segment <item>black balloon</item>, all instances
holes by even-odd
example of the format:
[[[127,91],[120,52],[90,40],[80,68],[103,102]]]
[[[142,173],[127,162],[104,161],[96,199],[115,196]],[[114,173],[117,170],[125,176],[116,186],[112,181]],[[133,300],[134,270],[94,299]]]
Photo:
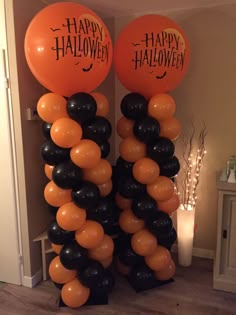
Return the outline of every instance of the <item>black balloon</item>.
[[[96,142],[98,145],[101,151],[101,158],[105,159],[106,158],[107,158],[110,152],[110,145],[109,141],[100,141],[100,140]]]
[[[147,143],[158,138],[160,133],[160,126],[159,122],[155,119],[151,117],[148,116],[141,119],[135,121],[133,128],[133,131],[136,138],[141,141],[145,143]]]
[[[136,120],[142,118],[147,115],[147,101],[144,96],[138,93],[130,93],[126,95],[125,95],[122,100],[120,105],[122,114],[127,118],[131,120]]]
[[[81,184],[82,180],[82,176],[83,176],[81,168],[80,168],[71,161],[67,161],[67,162],[62,163],[55,166],[52,173],[52,177],[55,184],[61,188],[66,189],[76,189]]]
[[[146,220],[147,219],[154,215],[158,210],[156,201],[147,194],[143,194],[141,195],[136,197],[132,202],[132,209],[136,217]]]
[[[77,190],[72,191],[72,199],[75,203],[77,205],[81,208],[88,209],[90,209],[97,206],[98,202],[99,202],[100,194],[98,187],[94,184],[88,181],[84,181],[78,188]]]
[[[131,271],[129,278],[131,284],[135,289],[136,291],[140,291],[152,289],[156,285],[157,281],[156,281],[154,272],[144,264],[140,264],[142,265],[135,266]]]
[[[115,233],[116,229],[114,225],[115,223],[115,217],[113,216],[107,216],[109,217],[104,217],[98,220],[98,221],[102,226],[104,230],[104,233],[110,235],[116,234]]]
[[[64,285],[65,284],[61,284],[54,282],[53,283],[57,289],[61,290]]]
[[[68,269],[70,270],[84,268],[88,261],[88,250],[82,247],[81,247],[75,240],[71,242],[63,246],[63,247],[60,253],[60,260],[63,266]]]
[[[121,251],[120,249],[118,256],[121,262],[125,264],[126,265],[130,266],[134,266],[140,264],[144,262],[144,258],[141,256],[135,253],[132,248],[130,244],[130,242],[126,242],[128,243],[123,244],[123,247]]]
[[[158,238],[158,244],[162,246],[168,248],[166,249],[171,250],[172,245],[173,245],[177,238],[177,234],[175,229],[173,228],[168,232],[170,233],[164,233],[159,235]]]
[[[94,283],[92,291],[93,291],[92,293],[100,295],[108,295],[112,290],[115,284],[115,280],[112,273],[108,270],[105,270],[102,275],[98,281]]]
[[[80,124],[94,119],[96,114],[97,109],[97,105],[95,100],[90,94],[82,92],[80,92],[71,96],[67,101],[67,111],[69,116],[73,119],[80,123]]]
[[[124,160],[120,155],[116,161],[116,165],[115,169],[117,173],[119,176],[122,175],[132,175],[132,170],[134,163],[130,162],[129,162],[125,160]]]
[[[43,134],[46,139],[51,140],[51,137],[50,132],[52,124],[45,122],[43,122],[42,125],[42,130]]]
[[[133,176],[129,176],[125,177],[121,177],[118,184],[118,191],[123,197],[127,198],[131,198],[131,199],[135,198],[146,191],[146,186],[140,183],[133,178]]]
[[[99,221],[106,218],[111,217],[114,211],[114,204],[111,198],[107,197],[101,197],[98,202],[97,206],[94,207],[87,210],[87,218],[93,220]]]
[[[160,175],[165,176],[171,178],[177,175],[180,169],[180,165],[179,161],[176,156],[173,156],[173,157],[161,163],[159,163],[160,169]]]
[[[146,221],[146,225],[150,232],[154,234],[157,238],[157,240],[159,236],[163,234],[169,233],[173,226],[172,220],[168,214],[164,212],[160,211],[158,211]]]
[[[175,147],[173,143],[170,139],[164,137],[160,137],[160,138],[155,140],[148,143],[147,148],[147,155],[152,159],[158,163],[164,162],[165,161],[173,156],[175,149]]]
[[[105,141],[109,139],[111,135],[112,131],[112,128],[110,123],[106,118],[98,116],[96,116],[94,120],[91,121],[91,119],[88,123],[84,124],[83,125],[83,138],[91,139],[92,140],[96,142],[101,141]]]
[[[57,207],[52,206],[48,204],[47,203],[50,212],[52,215],[56,217],[57,212],[59,208]]]
[[[100,263],[97,261],[93,260],[89,260],[86,266],[86,267],[81,270],[78,270],[78,277],[82,284],[83,284],[89,288],[92,289],[96,289],[96,285],[102,278],[105,270],[101,263]]]
[[[70,158],[70,150],[68,149],[62,148],[53,143],[53,142],[49,140],[45,142],[44,142],[40,150],[41,157],[46,164],[52,165],[56,165],[64,162],[69,160]]]
[[[49,225],[47,233],[49,241],[55,244],[59,245],[63,245],[73,240],[74,238],[75,233],[72,231],[68,231],[64,230],[58,225],[56,221],[54,221]]]

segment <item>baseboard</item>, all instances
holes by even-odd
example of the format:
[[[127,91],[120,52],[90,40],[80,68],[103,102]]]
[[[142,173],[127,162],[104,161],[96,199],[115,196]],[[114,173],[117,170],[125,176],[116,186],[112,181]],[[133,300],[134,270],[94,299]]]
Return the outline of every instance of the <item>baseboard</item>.
[[[215,257],[215,252],[216,251],[207,249],[199,248],[195,248],[194,246],[193,251],[193,256],[198,257],[210,259],[214,259]],[[177,244],[174,244],[172,247],[171,251],[174,253],[177,253],[178,251]]]
[[[42,279],[42,270],[40,269],[41,270],[37,270],[39,271],[35,273],[32,277],[24,276],[23,275],[22,285],[26,287],[32,288],[36,286]]]

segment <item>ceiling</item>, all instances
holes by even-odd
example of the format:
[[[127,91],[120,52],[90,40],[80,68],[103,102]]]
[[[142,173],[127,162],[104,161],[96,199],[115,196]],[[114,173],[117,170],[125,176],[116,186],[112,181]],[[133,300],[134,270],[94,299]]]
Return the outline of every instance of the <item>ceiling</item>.
[[[69,1],[64,0],[64,2],[77,2],[84,5],[100,14],[101,16],[105,17],[116,16],[114,17],[131,15],[141,13],[149,13],[152,11],[160,11],[177,10],[181,9],[202,7],[209,6],[214,6],[223,4],[234,3],[236,2],[236,0],[67,0]],[[39,0],[47,5],[53,3],[60,2],[60,0]]]

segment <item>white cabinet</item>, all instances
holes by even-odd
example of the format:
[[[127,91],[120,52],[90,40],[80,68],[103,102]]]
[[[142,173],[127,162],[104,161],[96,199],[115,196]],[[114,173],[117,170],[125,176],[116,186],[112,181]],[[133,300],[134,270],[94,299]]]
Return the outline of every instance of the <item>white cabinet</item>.
[[[224,182],[217,182],[218,196],[218,206],[217,241],[216,256],[214,266],[214,275],[213,288],[221,290],[231,292],[236,292],[236,184],[232,184]]]

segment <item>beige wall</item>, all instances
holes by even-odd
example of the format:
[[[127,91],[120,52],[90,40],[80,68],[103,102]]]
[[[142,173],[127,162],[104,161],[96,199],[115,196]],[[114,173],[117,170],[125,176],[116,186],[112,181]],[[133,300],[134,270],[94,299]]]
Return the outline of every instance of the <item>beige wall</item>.
[[[236,4],[216,7],[186,10],[171,12],[156,12],[170,17],[178,23],[184,30],[190,42],[191,48],[191,64],[187,75],[180,85],[171,93],[175,100],[177,105],[177,110],[176,117],[180,119],[184,132],[189,131],[189,122],[193,116],[197,125],[202,119],[206,123],[208,134],[206,140],[206,148],[208,152],[203,166],[198,193],[198,201],[196,211],[196,217],[197,229],[195,235],[195,247],[200,248],[214,250],[216,242],[216,220],[217,206],[216,173],[224,167],[229,156],[236,153],[236,144],[235,140],[236,128],[235,120],[236,114],[235,96],[236,48],[235,38],[236,20]],[[117,80],[116,83],[116,120],[120,117],[119,104],[121,99],[127,92]],[[127,23],[136,17],[133,16],[116,19],[116,35]],[[118,148],[116,145],[116,157],[118,154]]]

